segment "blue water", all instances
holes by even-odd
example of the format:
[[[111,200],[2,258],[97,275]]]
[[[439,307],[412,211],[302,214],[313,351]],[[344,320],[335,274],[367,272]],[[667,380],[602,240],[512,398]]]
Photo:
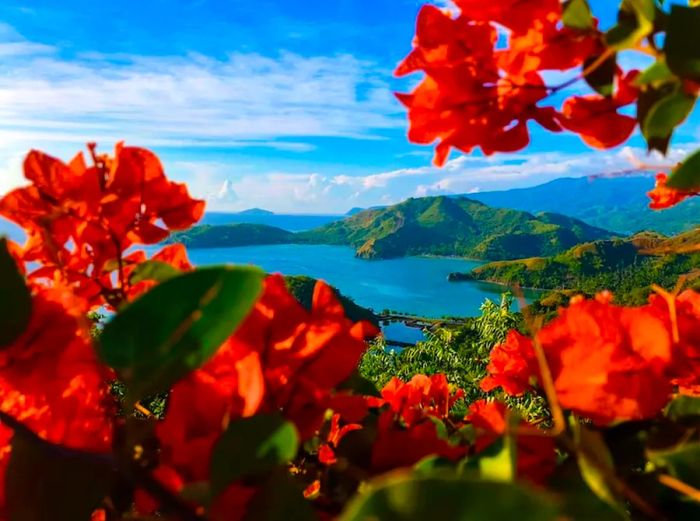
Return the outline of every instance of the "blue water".
[[[479,307],[486,298],[497,299],[504,288],[495,285],[473,282],[450,283],[446,280],[449,273],[457,271],[469,271],[482,263],[476,261],[448,258],[409,257],[397,259],[374,261],[357,259],[352,248],[341,246],[309,245],[271,245],[230,248],[202,249],[190,249],[188,253],[194,265],[207,265],[228,263],[257,265],[269,272],[278,272],[289,275],[305,275],[324,280],[360,305],[380,312],[386,309],[426,317],[459,316],[475,316],[479,314]]]
[[[280,228],[288,231],[295,232],[302,231],[322,226],[331,222],[343,219],[345,216],[333,215],[327,215],[275,214],[269,215],[243,214],[216,212],[207,212],[204,216],[200,224],[220,225],[224,224],[243,223],[261,224]]]

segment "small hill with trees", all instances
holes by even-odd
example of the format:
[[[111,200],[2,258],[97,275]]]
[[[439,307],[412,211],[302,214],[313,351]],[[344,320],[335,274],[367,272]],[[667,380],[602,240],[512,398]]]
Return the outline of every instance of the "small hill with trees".
[[[613,233],[589,225],[577,219],[554,213],[533,214],[512,209],[494,208],[470,198],[436,197],[412,198],[393,206],[366,210],[347,218],[310,231],[296,234],[295,240],[306,243],[348,245],[355,248],[359,257],[369,259],[391,258],[412,255],[433,255],[456,256],[484,259],[513,259],[544,255],[554,255],[582,242],[611,238]]]

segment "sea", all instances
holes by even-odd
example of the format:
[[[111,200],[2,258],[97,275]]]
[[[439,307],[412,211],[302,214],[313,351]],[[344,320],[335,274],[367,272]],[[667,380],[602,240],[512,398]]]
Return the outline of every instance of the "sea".
[[[268,245],[225,248],[189,249],[188,254],[193,264],[201,266],[227,263],[259,266],[269,273],[281,273],[287,275],[305,275],[326,281],[359,305],[370,308],[379,314],[387,310],[409,315],[432,318],[477,316],[485,299],[499,301],[506,289],[499,285],[474,281],[460,282],[450,282],[446,279],[451,272],[466,272],[482,264],[478,261],[456,258],[432,257],[408,257],[385,260],[364,260],[356,258],[352,248],[343,246],[311,245]],[[424,338],[424,331],[396,322],[384,326],[384,334],[388,339],[403,342],[414,343]]]
[[[280,273],[288,275],[305,275],[324,280],[360,305],[381,313],[385,311],[430,318],[477,316],[486,298],[498,301],[506,289],[499,285],[474,281],[464,282],[448,282],[447,278],[450,272],[466,272],[483,263],[477,261],[458,258],[430,257],[409,257],[385,260],[364,260],[356,258],[352,248],[343,246],[311,245],[266,245],[229,248],[190,249],[188,253],[191,261],[198,266],[225,264],[250,264],[259,266],[269,273]],[[237,222],[253,222],[275,226],[291,231],[301,231],[323,225],[343,217],[330,215],[248,215],[208,213],[202,221],[209,224],[223,224]],[[422,330],[397,322],[384,325],[385,336],[391,340],[413,343],[425,337]],[[0,219],[0,235],[5,234],[17,241],[23,241],[23,232],[10,223]],[[154,252],[157,247],[148,247],[149,251]]]

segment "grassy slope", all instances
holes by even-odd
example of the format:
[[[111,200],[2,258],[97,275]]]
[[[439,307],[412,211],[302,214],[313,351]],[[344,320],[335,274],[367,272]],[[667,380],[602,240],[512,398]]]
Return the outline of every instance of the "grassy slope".
[[[650,284],[656,283],[669,287],[674,285],[679,276],[700,266],[700,253],[674,253],[698,243],[700,239],[700,232],[696,230],[671,238],[667,238],[652,232],[641,233],[626,239],[606,240],[578,245],[563,253],[549,257],[538,257],[519,260],[493,262],[479,267],[472,271],[469,278],[550,290],[575,290],[590,294],[603,289],[614,289],[620,302],[639,303],[648,296]]]
[[[547,213],[536,215],[511,209],[493,208],[467,198],[441,197],[411,199],[390,207],[366,210],[348,218],[314,230],[297,234],[297,240],[310,243],[347,244],[357,249],[358,255],[364,258],[387,258],[421,254],[450,255],[489,259],[510,259],[559,253],[578,243],[610,237],[611,233],[562,215]]]

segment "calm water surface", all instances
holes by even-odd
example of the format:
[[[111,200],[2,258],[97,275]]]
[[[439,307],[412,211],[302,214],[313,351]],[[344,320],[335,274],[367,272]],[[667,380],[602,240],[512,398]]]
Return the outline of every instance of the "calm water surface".
[[[197,265],[207,265],[227,263],[257,265],[269,272],[278,272],[288,275],[305,275],[324,280],[355,300],[358,304],[380,312],[386,309],[427,317],[458,316],[474,316],[479,314],[479,308],[485,298],[498,299],[503,289],[495,285],[472,282],[452,283],[447,281],[448,274],[457,271],[469,271],[482,263],[476,261],[446,258],[410,257],[388,260],[370,261],[357,259],[352,248],[341,246],[309,245],[272,245],[229,248],[193,249],[188,250],[191,261]]]

